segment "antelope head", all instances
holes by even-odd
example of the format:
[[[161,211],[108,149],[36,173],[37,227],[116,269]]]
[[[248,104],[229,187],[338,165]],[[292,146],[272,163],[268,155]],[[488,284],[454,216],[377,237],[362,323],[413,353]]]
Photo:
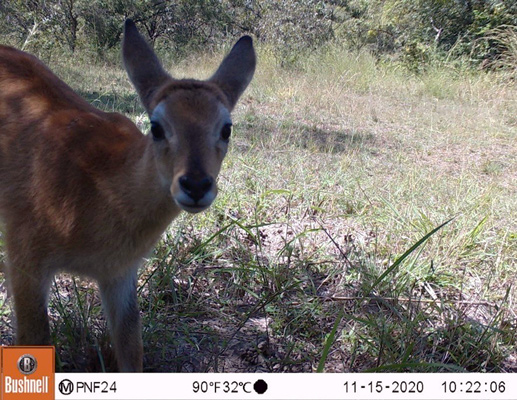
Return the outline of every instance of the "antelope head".
[[[169,191],[176,205],[187,212],[196,213],[209,207],[217,195],[216,179],[227,151],[232,129],[231,111],[253,77],[256,61],[252,40],[249,36],[242,37],[224,59],[215,73],[209,79],[204,81],[189,79],[179,80],[172,77],[165,71],[155,53],[140,34],[132,20],[126,20],[123,43],[123,59],[126,70],[150,118],[153,151],[160,182],[165,190]]]

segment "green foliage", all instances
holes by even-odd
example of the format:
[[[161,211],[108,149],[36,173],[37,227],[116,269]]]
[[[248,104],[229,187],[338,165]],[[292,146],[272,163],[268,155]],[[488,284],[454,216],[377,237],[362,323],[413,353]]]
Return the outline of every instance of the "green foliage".
[[[0,38],[28,50],[49,50],[59,46],[72,52],[78,48],[89,48],[102,56],[106,50],[118,47],[124,18],[133,18],[147,35],[151,43],[164,51],[180,55],[217,46],[244,33],[250,33],[260,41],[268,44],[279,65],[294,66],[309,53],[333,40],[351,49],[367,48],[379,58],[393,55],[412,71],[420,73],[435,59],[467,58],[472,65],[491,66],[504,54],[506,62],[509,47],[503,44],[496,32],[504,26],[517,26],[517,3],[512,0],[260,0],[32,0],[5,0],[0,3]]]
[[[313,50],[328,41],[332,36],[332,8],[326,1],[309,0],[301,2],[297,0],[279,0],[261,1],[260,18],[256,19],[254,32],[260,39],[272,45],[276,48],[282,64],[294,64],[307,50]]]
[[[122,32],[122,25],[123,17],[130,6],[134,4],[132,1],[126,2],[119,0],[93,0],[85,4],[81,4],[79,13],[84,22],[83,31],[85,40],[96,52],[101,53],[105,50],[115,47],[119,42],[120,36]]]

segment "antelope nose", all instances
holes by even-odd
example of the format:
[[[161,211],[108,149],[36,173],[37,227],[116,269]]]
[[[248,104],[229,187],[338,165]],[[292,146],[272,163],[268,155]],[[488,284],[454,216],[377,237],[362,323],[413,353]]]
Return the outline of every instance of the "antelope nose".
[[[203,198],[212,188],[215,180],[211,177],[204,177],[200,179],[197,179],[187,175],[184,175],[179,178],[179,184],[181,189],[193,200],[197,202]]]

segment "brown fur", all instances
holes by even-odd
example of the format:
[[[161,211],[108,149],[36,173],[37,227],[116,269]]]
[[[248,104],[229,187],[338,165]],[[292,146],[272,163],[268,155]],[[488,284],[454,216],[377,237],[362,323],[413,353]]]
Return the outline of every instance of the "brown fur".
[[[17,325],[17,343],[25,345],[48,344],[50,339],[47,311],[47,299],[51,277],[59,271],[69,271],[88,276],[98,281],[114,344],[120,371],[142,371],[142,347],[136,293],[136,271],[142,260],[183,206],[176,200],[181,197],[191,201],[178,180],[187,175],[194,182],[208,177],[215,179],[226,151],[225,145],[218,137],[222,119],[236,104],[214,81],[176,81],[165,72],[154,54],[136,30],[132,21],[127,21],[123,50],[126,68],[150,115],[162,124],[167,134],[166,139],[156,142],[151,135],[142,135],[130,120],[119,114],[101,112],[84,101],[35,57],[8,47],[0,46],[0,215],[6,237],[8,281],[13,294]],[[255,64],[254,48],[237,44],[230,54],[239,53],[248,60],[248,66],[234,91],[240,95],[251,78]],[[213,186],[209,200],[200,209],[208,206],[217,191]],[[154,69],[149,68],[149,59]]]

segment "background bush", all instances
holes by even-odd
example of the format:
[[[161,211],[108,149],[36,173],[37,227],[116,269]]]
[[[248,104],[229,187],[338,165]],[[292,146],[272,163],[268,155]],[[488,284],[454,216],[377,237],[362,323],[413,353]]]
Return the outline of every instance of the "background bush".
[[[34,52],[53,49],[75,52],[78,48],[92,50],[103,58],[108,50],[118,47],[124,18],[133,18],[147,35],[153,45],[181,56],[192,50],[216,46],[243,33],[253,34],[259,41],[270,45],[281,64],[292,64],[303,54],[332,41],[353,50],[367,48],[378,57],[394,57],[416,70],[433,59],[466,59],[473,67],[506,67],[515,41],[517,18],[517,3],[513,0],[263,0],[34,0],[3,0],[0,4],[0,34],[3,41]],[[502,58],[506,61],[502,64],[497,61]]]

